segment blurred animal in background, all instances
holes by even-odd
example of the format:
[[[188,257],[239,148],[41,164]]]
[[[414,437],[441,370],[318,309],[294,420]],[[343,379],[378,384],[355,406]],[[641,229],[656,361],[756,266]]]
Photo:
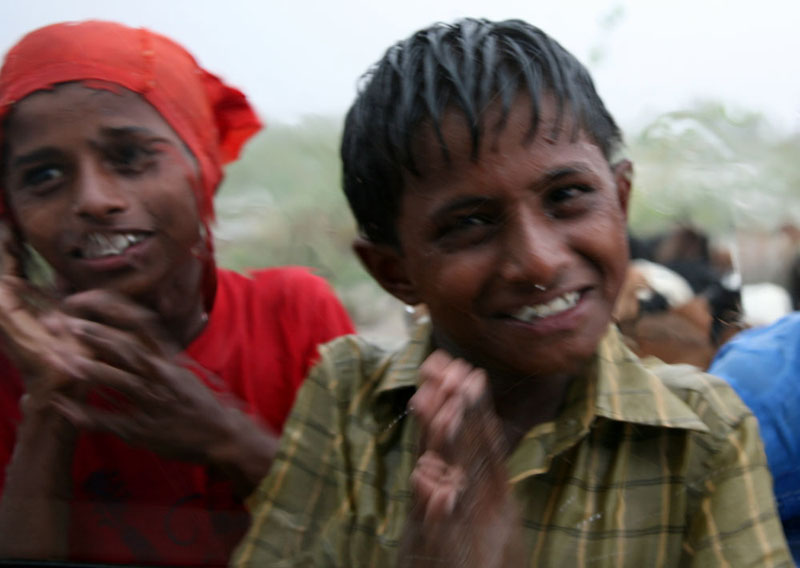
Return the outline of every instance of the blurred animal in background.
[[[739,281],[731,276],[730,255],[712,253],[708,237],[701,231],[688,225],[679,225],[670,232],[647,239],[630,236],[632,260],[626,280],[616,306],[615,319],[632,350],[641,357],[654,356],[668,363],[689,363],[704,369],[708,367],[718,347],[743,327]]]
[[[670,363],[690,363],[706,369],[717,349],[742,329],[770,324],[791,311],[800,309],[800,229],[788,223],[775,232],[739,231],[731,242],[714,246],[705,232],[689,224],[681,223],[668,231],[648,237],[630,236],[631,263],[627,280],[617,304],[615,318],[631,348],[640,356],[652,355]]]

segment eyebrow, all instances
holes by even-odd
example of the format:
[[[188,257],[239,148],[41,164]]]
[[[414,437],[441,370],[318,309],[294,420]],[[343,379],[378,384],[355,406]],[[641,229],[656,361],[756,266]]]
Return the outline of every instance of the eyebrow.
[[[563,165],[548,171],[538,179],[531,183],[529,187],[534,188],[551,184],[565,178],[577,175],[593,174],[594,170],[583,163],[574,163],[572,164]],[[448,203],[434,213],[435,218],[441,218],[460,210],[467,209],[475,209],[492,200],[491,197],[476,195],[462,197]]]
[[[146,128],[137,126],[124,126],[122,127],[107,127],[102,129],[101,133],[103,137],[114,138],[148,137],[155,141],[170,143],[168,139],[161,136]],[[23,167],[30,164],[55,159],[61,156],[62,152],[58,148],[49,146],[47,147],[39,148],[27,154],[19,156],[13,160],[12,167]]]
[[[488,202],[493,201],[490,197],[474,195],[475,196],[465,196],[448,203],[434,212],[434,218],[438,219],[442,219],[455,212],[467,209],[477,209]]]
[[[147,128],[138,126],[121,126],[119,127],[105,127],[100,130],[102,138],[115,140],[134,139],[146,139],[147,142],[156,142],[174,145],[170,139]]]
[[[55,147],[44,147],[35,150],[27,154],[24,154],[15,158],[12,163],[12,166],[17,168],[26,166],[26,165],[54,159],[60,156],[61,152]]]
[[[144,127],[134,126],[122,126],[120,127],[105,127],[101,129],[101,133],[103,136],[114,137],[135,136],[158,137],[153,131]]]
[[[573,175],[591,174],[595,171],[583,163],[574,163],[557,167],[547,172],[533,183],[532,186],[537,186],[551,183]]]

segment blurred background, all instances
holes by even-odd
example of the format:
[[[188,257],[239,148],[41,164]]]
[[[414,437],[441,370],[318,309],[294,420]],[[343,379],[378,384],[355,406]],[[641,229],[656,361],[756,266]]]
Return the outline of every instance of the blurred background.
[[[630,1],[408,0],[401,2],[350,0],[264,2],[253,0],[139,0],[135,2],[76,0],[33,0],[4,4],[0,28],[0,49],[3,53],[26,32],[51,22],[91,18],[110,19],[159,31],[184,44],[204,66],[240,88],[251,98],[268,127],[250,143],[240,161],[231,166],[217,199],[218,225],[216,232],[220,264],[236,269],[287,264],[310,265],[333,283],[361,330],[379,340],[394,341],[402,334],[403,309],[377,288],[362,270],[349,249],[355,227],[339,188],[338,142],[342,118],[354,96],[359,77],[395,41],[435,21],[449,21],[459,17],[523,18],[549,32],[590,68],[601,96],[626,133],[627,150],[636,168],[630,230],[653,251],[673,233],[690,229],[707,239],[707,252],[721,258],[736,283],[791,287],[790,262],[800,251],[800,76],[795,59],[800,52],[800,3],[786,1],[644,0]],[[749,316],[754,324],[765,323],[792,307],[783,300],[770,300],[772,304],[752,305]]]

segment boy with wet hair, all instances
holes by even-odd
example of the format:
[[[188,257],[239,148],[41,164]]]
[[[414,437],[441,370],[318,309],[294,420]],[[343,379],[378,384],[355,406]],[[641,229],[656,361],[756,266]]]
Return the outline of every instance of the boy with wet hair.
[[[344,188],[362,233],[353,246],[368,271],[386,290],[409,305],[425,304],[429,315],[402,349],[390,353],[353,336],[328,344],[299,395],[271,472],[253,498],[253,523],[234,560],[235,566],[587,566],[791,566],[775,507],[755,419],[724,383],[693,368],[642,362],[623,346],[610,315],[627,267],[626,220],[632,165],[618,156],[622,134],[600,100],[585,67],[541,30],[521,21],[494,22],[467,19],[451,25],[436,24],[391,47],[367,76],[346,121],[342,146]]]

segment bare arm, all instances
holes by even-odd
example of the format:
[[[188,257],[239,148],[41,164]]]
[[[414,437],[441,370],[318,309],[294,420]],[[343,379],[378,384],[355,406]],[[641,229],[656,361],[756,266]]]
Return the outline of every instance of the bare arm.
[[[5,472],[5,483],[0,504],[0,558],[56,559],[66,557],[68,549],[69,500],[71,496],[71,469],[77,432],[56,410],[52,404],[54,395],[59,392],[66,396],[81,396],[82,389],[75,384],[75,369],[71,358],[86,352],[78,342],[57,325],[58,314],[38,312],[31,300],[38,300],[39,308],[47,298],[31,298],[39,294],[21,279],[8,274],[0,278],[0,333],[3,337],[6,351],[15,363],[22,376],[26,392],[20,403],[22,421],[17,431],[13,454]],[[45,322],[53,319],[54,325],[48,326]]]
[[[71,469],[77,431],[52,409],[35,408],[36,404],[26,395],[22,403],[23,417],[11,462],[5,472],[6,482],[0,505],[0,558],[51,559],[61,559],[66,557],[68,552],[68,528],[72,480]]]

